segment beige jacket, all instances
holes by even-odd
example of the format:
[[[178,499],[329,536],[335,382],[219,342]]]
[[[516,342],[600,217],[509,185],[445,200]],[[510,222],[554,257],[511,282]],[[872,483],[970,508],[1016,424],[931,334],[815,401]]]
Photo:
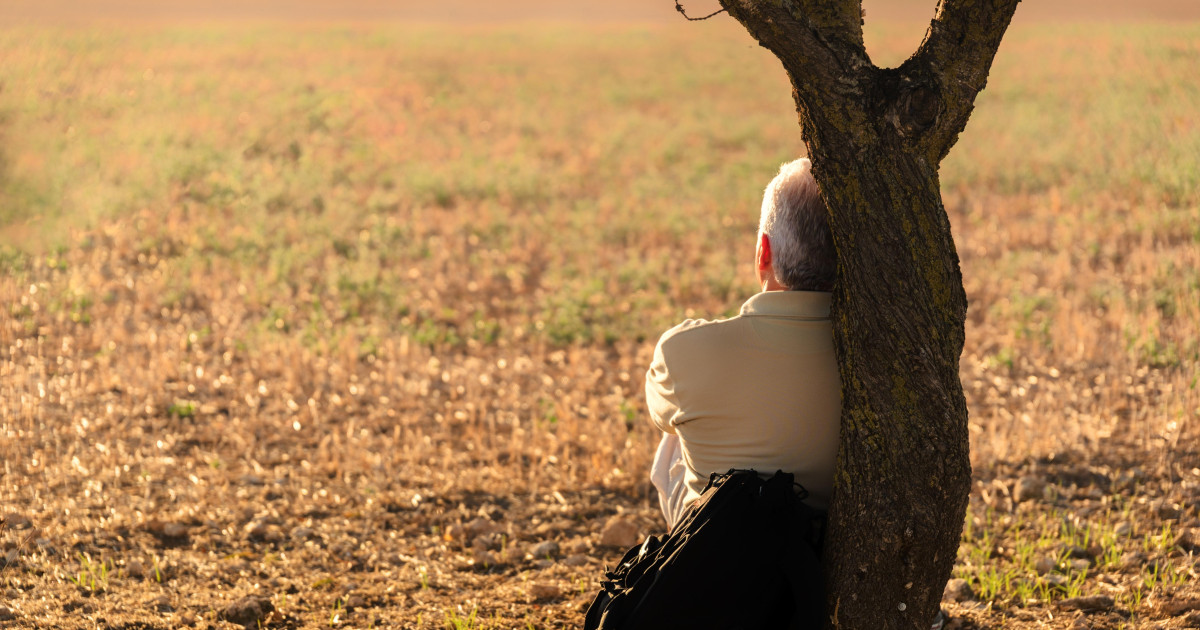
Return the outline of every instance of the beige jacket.
[[[662,335],[646,378],[647,403],[653,423],[663,432],[679,434],[686,469],[687,503],[699,496],[711,473],[739,469],[754,469],[768,476],[778,470],[789,472],[810,492],[810,505],[825,509],[831,496],[839,437],[841,390],[829,316],[831,294],[822,292],[774,291],[756,294],[744,304],[739,315],[727,320],[687,320]]]

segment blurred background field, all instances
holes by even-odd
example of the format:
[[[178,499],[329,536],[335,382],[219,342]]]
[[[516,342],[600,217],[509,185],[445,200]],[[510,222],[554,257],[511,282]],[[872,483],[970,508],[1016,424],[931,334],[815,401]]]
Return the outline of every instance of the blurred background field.
[[[597,533],[615,517],[652,532],[656,517],[645,479],[655,438],[644,416],[641,379],[657,334],[684,317],[730,315],[754,289],[750,264],[761,189],[781,163],[803,153],[789,87],[777,63],[727,17],[693,25],[670,20],[673,8],[558,15],[532,22],[415,15],[426,22],[340,22],[241,22],[290,15],[228,13],[223,23],[191,22],[137,10],[54,21],[51,3],[18,3],[0,30],[0,483],[8,605],[17,620],[108,614],[126,596],[155,623],[214,623],[226,596],[261,593],[276,610],[265,624],[379,622],[438,627],[480,609],[497,627],[570,625],[606,554]],[[1133,466],[1186,494],[1164,498],[1185,506],[1200,477],[1196,438],[1200,385],[1200,23],[1069,22],[1044,4],[1009,33],[967,130],[942,168],[943,191],[957,239],[970,308],[962,375],[970,406],[973,459],[981,478],[1017,464],[1122,454],[1114,480]],[[875,62],[898,64],[920,39],[920,26],[867,22]],[[148,604],[119,586],[137,565],[189,587]],[[996,599],[1018,597],[1016,587],[992,588],[969,567],[980,544],[968,547],[959,574]],[[111,561],[112,586],[85,588],[78,578]],[[1163,2],[1143,6],[1152,18],[1186,15],[1186,4]],[[83,603],[71,609],[35,599],[40,588]],[[539,543],[561,542],[552,559],[584,558],[539,566]],[[1186,532],[1195,502],[1175,517]]]

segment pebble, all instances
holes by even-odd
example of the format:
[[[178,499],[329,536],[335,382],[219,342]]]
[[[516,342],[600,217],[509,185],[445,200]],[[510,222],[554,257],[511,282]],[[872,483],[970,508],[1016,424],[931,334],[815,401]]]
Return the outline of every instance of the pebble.
[[[443,534],[443,539],[448,542],[461,542],[465,540],[466,530],[460,523],[454,523],[446,528]]]
[[[1062,545],[1061,550],[1066,553],[1068,557],[1078,559],[1085,559],[1089,557],[1088,550],[1080,546],[1074,545]]]
[[[188,529],[184,524],[173,522],[165,522],[157,519],[153,519],[145,523],[145,529],[155,536],[162,540],[173,543],[177,543],[187,538],[188,534]]]
[[[471,538],[488,535],[496,531],[496,525],[490,520],[483,517],[477,517],[471,521],[466,525],[466,529]]]
[[[1145,563],[1146,557],[1143,553],[1136,551],[1130,551],[1124,553],[1121,557],[1120,561],[1123,567],[1135,567]]]
[[[1046,484],[1042,479],[1030,476],[1020,477],[1014,487],[1013,494],[1014,500],[1018,503],[1042,497]]]
[[[261,477],[251,474],[240,476],[239,480],[242,484],[252,486],[260,486],[264,485],[264,481]]]
[[[480,507],[477,512],[480,517],[495,521],[502,519],[505,513],[501,507],[488,503]]]
[[[1161,607],[1162,612],[1170,616],[1177,616],[1189,612],[1200,610],[1200,599],[1191,598],[1179,600],[1172,600],[1164,602]]]
[[[278,529],[273,526],[263,522],[257,522],[247,528],[247,536],[250,541],[271,543],[280,541],[282,536]]]
[[[175,609],[170,599],[166,594],[147,601],[147,606],[159,613],[173,612]]]
[[[290,532],[290,537],[293,541],[302,542],[313,538],[315,533],[312,528],[304,526],[296,526]]]
[[[474,562],[479,565],[482,565],[490,567],[499,564],[497,556],[492,552],[486,549],[476,549],[473,555]]]
[[[530,588],[530,595],[539,600],[550,599],[554,599],[560,597],[561,591],[556,585],[545,583],[535,583]]]
[[[1064,575],[1053,573],[1048,573],[1043,576],[1043,581],[1048,585],[1057,587],[1064,586],[1068,583],[1068,579]]]
[[[501,553],[501,558],[504,563],[513,563],[521,561],[525,558],[525,554],[524,550],[520,544],[514,542],[505,546]]]
[[[125,566],[125,573],[128,577],[138,579],[144,577],[145,573],[145,565],[139,560],[134,559],[127,562]]]
[[[220,611],[218,617],[223,620],[247,626],[255,626],[270,613],[274,610],[274,606],[265,598],[249,596],[233,601]]]
[[[589,561],[586,555],[580,554],[573,554],[562,561],[564,565],[572,567],[577,567],[586,565]]]
[[[1177,547],[1186,552],[1195,552],[1200,551],[1200,535],[1195,528],[1188,528],[1179,532],[1173,544]]]
[[[1084,612],[1099,612],[1111,610],[1114,605],[1114,601],[1111,597],[1100,595],[1083,596],[1065,599],[1059,602],[1058,605],[1062,610],[1078,610]]]
[[[531,555],[536,558],[553,557],[558,555],[560,550],[558,542],[553,541],[545,541],[532,548]]]
[[[1056,568],[1057,564],[1056,559],[1052,557],[1047,556],[1039,559],[1034,563],[1034,568],[1039,575],[1044,575],[1052,572]]]
[[[1078,572],[1082,572],[1088,570],[1091,566],[1091,561],[1084,559],[1072,559],[1067,562],[1068,567],[1073,571]]]
[[[77,612],[81,614],[90,614],[96,611],[95,605],[90,602],[81,600],[75,600],[63,604],[63,610],[67,612]]]
[[[1128,490],[1134,490],[1139,483],[1146,478],[1145,472],[1138,468],[1130,468],[1119,475],[1115,481],[1116,491]]]
[[[32,527],[32,521],[27,516],[17,513],[9,513],[2,518],[7,527],[16,530],[22,530]]]
[[[0,605],[0,621],[8,621],[16,619],[16,613],[11,609],[5,606]]]
[[[637,541],[638,528],[635,524],[620,516],[612,516],[601,530],[601,537],[600,544],[610,546],[624,548],[632,547]]]
[[[954,602],[961,602],[975,599],[975,594],[966,579],[955,578],[948,581],[944,591],[943,601]]]
[[[1181,510],[1176,506],[1166,501],[1157,501],[1155,507],[1155,512],[1160,519],[1167,520],[1178,520],[1181,515]]]

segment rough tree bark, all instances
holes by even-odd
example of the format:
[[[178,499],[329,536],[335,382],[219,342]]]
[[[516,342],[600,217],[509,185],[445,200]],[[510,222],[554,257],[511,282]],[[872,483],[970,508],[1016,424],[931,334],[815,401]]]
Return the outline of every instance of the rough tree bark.
[[[839,260],[833,307],[835,338],[843,384],[842,438],[825,555],[831,626],[859,630],[929,627],[952,569],[961,534],[970,484],[967,409],[958,373],[967,304],[950,224],[941,200],[937,168],[965,126],[1019,0],[941,0],[924,41],[913,56],[896,69],[874,67],[863,46],[861,0],[719,0],[759,43],[779,57],[792,82],[800,123],[822,197],[827,205]]]

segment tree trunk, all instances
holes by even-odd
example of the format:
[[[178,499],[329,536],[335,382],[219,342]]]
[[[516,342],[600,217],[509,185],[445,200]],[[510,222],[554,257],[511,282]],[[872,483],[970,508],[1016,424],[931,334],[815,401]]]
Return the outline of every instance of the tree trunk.
[[[841,444],[825,554],[830,625],[855,630],[930,627],[954,563],[971,485],[967,412],[958,370],[967,304],[949,221],[941,201],[937,168],[963,128],[1018,0],[943,0],[921,49],[898,69],[880,69],[871,64],[863,47],[859,0],[721,0],[722,5],[763,45],[779,57],[792,81],[802,129],[822,197],[828,208],[839,261],[833,308],[835,339],[843,385]]]

